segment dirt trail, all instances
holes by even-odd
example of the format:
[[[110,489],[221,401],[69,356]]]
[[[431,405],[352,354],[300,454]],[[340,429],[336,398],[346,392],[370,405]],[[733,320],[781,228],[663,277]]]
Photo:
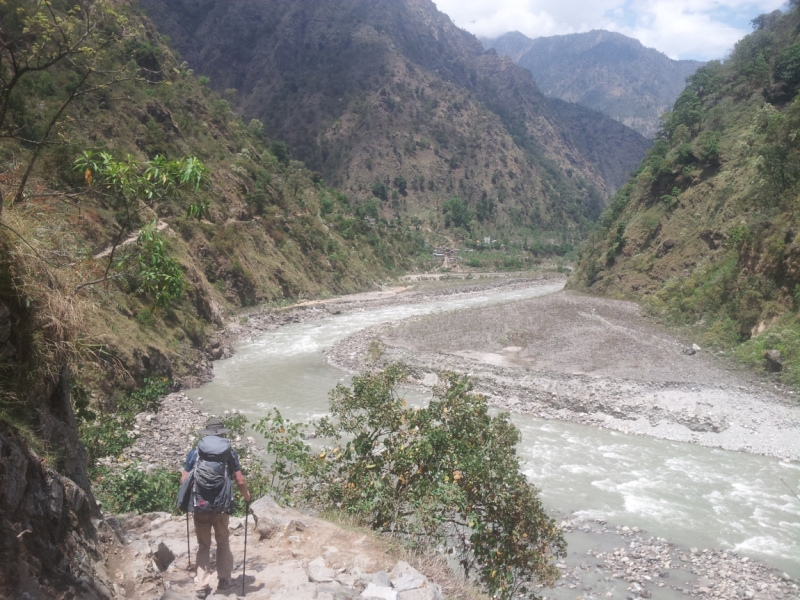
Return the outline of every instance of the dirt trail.
[[[486,394],[494,405],[514,411],[680,441],[800,461],[800,406],[793,391],[772,380],[751,374],[708,352],[691,350],[692,341],[682,341],[640,316],[637,304],[563,292],[553,295],[503,305],[421,317],[368,329],[344,340],[328,351],[329,362],[353,372],[401,361],[419,370],[419,383],[429,386],[436,382],[436,373],[444,369],[472,374],[479,392]],[[378,341],[384,352],[377,362],[366,365],[367,348]]]
[[[126,239],[118,244],[116,248],[120,248],[136,242],[139,236],[141,230],[137,230],[129,235]],[[109,256],[114,248],[114,246],[112,245],[93,256],[95,260]],[[166,222],[159,220],[156,226],[156,231],[162,231],[168,228],[169,226]]]

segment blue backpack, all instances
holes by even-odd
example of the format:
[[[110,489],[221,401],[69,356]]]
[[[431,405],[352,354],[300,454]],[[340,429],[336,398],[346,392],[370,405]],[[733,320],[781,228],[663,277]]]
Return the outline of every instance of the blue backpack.
[[[198,458],[192,471],[181,486],[178,499],[178,507],[185,512],[193,512],[199,514],[231,514],[233,510],[233,489],[231,475],[229,471],[232,457],[232,450],[230,441],[216,436],[206,436],[200,440],[197,448],[198,452]]]

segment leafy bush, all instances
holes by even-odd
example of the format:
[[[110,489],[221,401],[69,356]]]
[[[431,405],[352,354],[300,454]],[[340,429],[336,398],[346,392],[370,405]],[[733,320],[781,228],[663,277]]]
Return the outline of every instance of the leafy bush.
[[[407,191],[407,181],[404,176],[399,175],[394,178],[393,183],[394,185],[400,193],[405,195]]]
[[[144,386],[123,397],[114,404],[96,412],[89,412],[79,426],[80,439],[87,453],[87,463],[92,467],[100,457],[117,456],[132,443],[133,439],[128,433],[134,425],[136,415],[142,412],[153,412],[158,410],[162,396],[168,392],[171,383],[166,379],[145,379]]]
[[[116,514],[132,512],[139,513],[162,511],[164,512],[177,513],[176,502],[180,481],[180,473],[160,467],[148,473],[136,463],[117,471],[104,470],[95,474],[94,494],[102,504],[104,510]]]
[[[284,142],[280,141],[274,141],[270,143],[269,148],[270,153],[283,165],[288,165],[290,160],[290,153],[288,145]]]
[[[370,217],[377,220],[379,216],[378,207],[377,203],[373,200],[369,200],[357,207],[356,211],[356,215],[361,218]]]
[[[374,528],[399,537],[420,549],[442,544],[451,553],[455,553],[467,576],[476,574],[489,592],[500,598],[531,594],[536,585],[553,585],[560,575],[550,561],[565,554],[566,546],[561,532],[542,507],[536,488],[522,475],[515,447],[521,436],[506,414],[491,417],[485,397],[473,393],[469,378],[449,372],[427,408],[407,408],[396,387],[408,377],[403,367],[394,365],[379,373],[354,377],[351,388],[339,385],[331,393],[331,416],[313,424],[317,434],[331,441],[329,446],[315,452],[302,440],[307,427],[284,420],[276,409],[255,426],[268,439],[268,451],[276,458],[270,472],[276,487],[285,494],[321,509],[340,509],[357,517]]]
[[[457,227],[469,228],[470,221],[472,220],[472,213],[461,199],[457,197],[452,197],[444,203],[443,210],[445,221],[445,226],[448,227],[452,226]]]
[[[182,268],[179,263],[168,254],[164,240],[158,232],[155,221],[141,229],[137,242],[141,250],[139,255],[136,275],[140,283],[138,289],[153,301],[153,307],[165,308],[169,307],[182,298],[187,285],[185,281]]]
[[[800,84],[800,41],[787,47],[776,57],[774,65],[773,78],[776,82],[783,82],[791,89],[796,89]]]
[[[385,184],[381,182],[375,182],[372,186],[371,190],[374,197],[380,198],[382,200],[386,201],[388,198],[388,192],[387,188]]]

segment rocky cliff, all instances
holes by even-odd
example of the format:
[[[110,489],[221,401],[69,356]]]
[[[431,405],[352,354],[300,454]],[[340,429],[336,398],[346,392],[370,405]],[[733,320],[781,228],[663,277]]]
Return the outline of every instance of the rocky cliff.
[[[588,107],[607,115],[652,139],[659,129],[661,115],[668,111],[685,86],[686,79],[704,63],[690,60],[673,60],[657,50],[643,46],[639,41],[620,34],[603,30],[595,30],[590,32],[530,39],[518,32],[511,32],[499,38],[482,40],[486,47],[495,49],[532,73],[535,81],[544,94]]]
[[[105,571],[104,541],[112,538],[114,531],[97,519],[99,514],[86,480],[85,464],[76,473],[76,478],[83,480],[82,485],[54,469],[44,458],[31,451],[26,440],[5,422],[0,421],[0,481],[2,485],[0,507],[3,517],[0,523],[0,598],[78,598],[90,600],[112,598],[112,585]],[[71,412],[69,398],[57,393],[49,402],[62,411]],[[80,464],[80,448],[76,445],[63,448],[63,454]]]

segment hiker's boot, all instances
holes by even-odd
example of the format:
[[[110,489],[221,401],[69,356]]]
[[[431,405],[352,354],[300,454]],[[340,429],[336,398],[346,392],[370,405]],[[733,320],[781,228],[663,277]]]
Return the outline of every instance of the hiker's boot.
[[[218,589],[223,590],[230,588],[233,584],[230,578],[220,578],[218,584]]]
[[[204,600],[210,595],[211,589],[209,588],[204,588],[202,589],[197,591],[196,594],[196,598],[200,600]]]

